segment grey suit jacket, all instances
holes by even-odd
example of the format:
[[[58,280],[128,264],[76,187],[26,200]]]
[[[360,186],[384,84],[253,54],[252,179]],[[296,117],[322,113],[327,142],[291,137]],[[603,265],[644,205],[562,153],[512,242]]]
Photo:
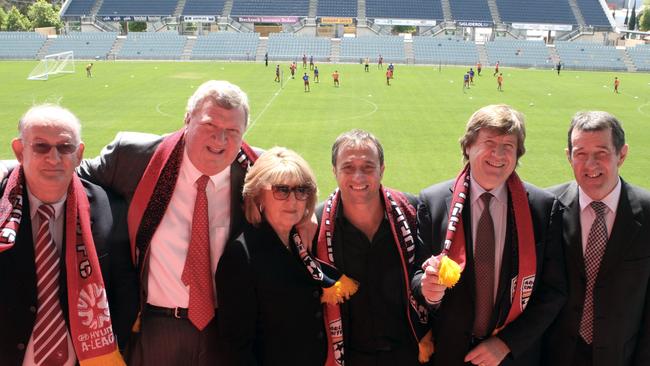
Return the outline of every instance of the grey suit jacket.
[[[594,319],[593,366],[611,366],[650,365],[650,192],[628,184],[622,181],[622,190],[613,227],[596,281],[594,292]],[[575,181],[551,188],[565,208],[563,214],[563,241],[568,275],[569,293],[568,301],[551,327],[545,340],[545,365],[570,365],[573,360],[584,300],[586,278],[582,246],[578,187]]]

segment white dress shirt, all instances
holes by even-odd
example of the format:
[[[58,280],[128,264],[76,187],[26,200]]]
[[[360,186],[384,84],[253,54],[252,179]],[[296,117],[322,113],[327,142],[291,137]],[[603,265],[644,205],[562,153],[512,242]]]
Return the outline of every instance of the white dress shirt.
[[[584,254],[587,244],[588,236],[596,216],[594,209],[590,205],[593,200],[579,187],[579,195],[580,213],[582,248]],[[605,218],[607,229],[608,239],[611,234],[616,215],[617,208],[621,193],[621,182],[619,177],[618,182],[614,189],[606,196],[601,201],[607,206],[607,210],[605,210]]]
[[[471,179],[470,186],[471,214],[473,246],[475,253],[475,245],[476,241],[478,224],[484,209],[484,202],[480,198],[483,193],[488,192],[494,196],[490,201],[490,213],[494,224],[495,242],[494,291],[494,296],[495,302],[499,284],[500,274],[503,254],[505,245],[505,240],[507,227],[508,193],[507,188],[505,183],[489,191],[487,191],[478,184],[470,173]]]
[[[60,255],[61,253],[63,244],[62,242],[64,230],[65,214],[65,201],[68,196],[64,196],[62,199],[55,203],[49,204],[54,208],[55,212],[54,217],[50,225],[50,233]],[[33,244],[35,249],[38,231],[41,221],[37,213],[38,209],[43,203],[28,191],[28,195],[32,228]],[[22,366],[34,366],[34,340],[32,333],[27,346],[25,355]],[[67,332],[68,354],[68,359],[63,366],[74,366],[76,363],[76,357],[68,328]],[[64,264],[64,257],[60,259],[63,266]]]
[[[187,255],[191,234],[192,220],[197,191],[196,186],[196,180],[202,176],[201,172],[193,165],[185,150],[177,182],[167,209],[150,243],[150,252],[148,278],[148,294],[147,303],[157,306],[169,308],[187,308],[189,303],[189,287],[182,282],[181,278]],[[231,197],[230,176],[230,166],[215,175],[211,176],[206,188],[208,204],[211,268],[213,277],[229,235]]]

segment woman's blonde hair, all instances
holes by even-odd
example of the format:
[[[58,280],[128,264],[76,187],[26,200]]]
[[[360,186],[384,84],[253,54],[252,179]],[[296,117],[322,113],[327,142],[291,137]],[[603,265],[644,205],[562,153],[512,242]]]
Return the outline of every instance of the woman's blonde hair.
[[[315,176],[308,163],[299,155],[295,152],[283,147],[274,147],[261,155],[256,161],[246,175],[243,188],[244,210],[246,219],[253,225],[258,225],[262,220],[259,198],[261,190],[277,184],[281,184],[307,186],[312,188],[312,192],[306,201],[305,213],[303,219],[309,219],[313,214],[317,199],[317,188]]]

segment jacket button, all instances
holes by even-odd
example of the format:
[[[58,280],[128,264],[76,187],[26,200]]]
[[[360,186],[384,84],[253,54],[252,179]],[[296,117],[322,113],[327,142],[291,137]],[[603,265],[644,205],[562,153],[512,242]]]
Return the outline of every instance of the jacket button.
[[[35,313],[36,313],[37,308],[34,306],[30,306],[29,308],[30,312]]]
[[[25,344],[21,343],[17,344],[17,349],[22,351],[23,350],[25,349]]]

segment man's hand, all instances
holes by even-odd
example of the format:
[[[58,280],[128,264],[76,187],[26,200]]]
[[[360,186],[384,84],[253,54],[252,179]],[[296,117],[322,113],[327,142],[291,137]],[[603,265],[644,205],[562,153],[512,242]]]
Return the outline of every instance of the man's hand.
[[[439,283],[438,270],[440,265],[439,260],[433,256],[423,263],[422,268],[424,269],[424,273],[421,278],[421,290],[425,300],[431,304],[438,304],[443,298],[446,287],[445,285]]]
[[[313,215],[309,218],[304,219],[296,225],[296,229],[301,239],[307,250],[311,252],[313,240],[317,230],[318,222],[315,214],[311,214]]]
[[[474,365],[481,366],[498,366],[502,361],[510,352],[509,347],[500,339],[498,337],[492,336],[478,345],[467,354],[464,360],[466,362],[470,362]]]

